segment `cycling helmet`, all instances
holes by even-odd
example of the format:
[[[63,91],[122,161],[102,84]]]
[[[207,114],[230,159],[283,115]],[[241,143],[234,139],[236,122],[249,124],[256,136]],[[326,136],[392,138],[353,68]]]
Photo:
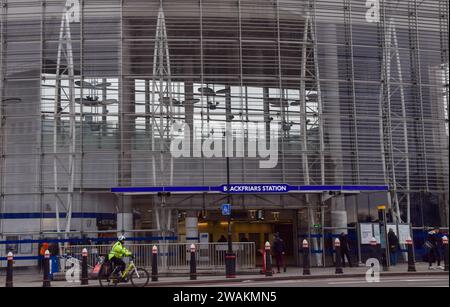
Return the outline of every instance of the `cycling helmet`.
[[[119,236],[118,237],[118,241],[122,242],[125,241],[126,237],[125,239],[125,236],[121,235]]]

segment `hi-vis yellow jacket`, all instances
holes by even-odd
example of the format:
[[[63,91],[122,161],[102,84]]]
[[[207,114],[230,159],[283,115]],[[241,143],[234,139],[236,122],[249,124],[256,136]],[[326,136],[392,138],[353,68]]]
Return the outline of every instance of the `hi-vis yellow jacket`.
[[[109,261],[110,260],[114,257],[119,258],[127,257],[132,255],[132,253],[124,247],[120,241],[117,241],[113,246],[108,256]]]

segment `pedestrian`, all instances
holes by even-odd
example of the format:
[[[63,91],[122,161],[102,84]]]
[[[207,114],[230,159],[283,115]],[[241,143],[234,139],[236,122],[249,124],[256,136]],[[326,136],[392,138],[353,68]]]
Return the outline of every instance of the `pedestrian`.
[[[352,267],[351,255],[351,251],[348,240],[348,236],[346,233],[342,232],[339,237],[340,244],[341,248],[342,266],[345,267],[345,258],[347,258],[348,263],[349,267]]]
[[[436,260],[437,262],[437,268],[443,270],[444,268],[441,264],[441,257],[439,247],[439,242],[440,240],[439,235],[440,229],[438,228],[434,228],[436,229],[430,231],[427,236],[425,244],[424,244],[427,251],[429,266],[429,270],[435,269],[433,268],[433,264]]]
[[[277,268],[277,273],[280,273],[280,267],[283,267],[283,271],[285,272],[287,271],[284,259],[285,251],[285,244],[283,240],[281,238],[279,232],[274,235],[273,247],[273,251],[275,255],[276,262]]]
[[[248,243],[250,241],[248,239],[245,235],[240,238],[240,242],[244,243]]]
[[[49,251],[49,243],[45,242],[43,242],[39,250],[39,271],[40,273],[44,266],[45,253],[48,249]]]
[[[227,242],[227,240],[225,236],[223,235],[222,234],[218,241],[219,243],[223,243]]]
[[[400,246],[398,237],[395,233],[392,228],[390,228],[388,233],[388,237],[389,251],[391,264],[392,266],[396,266],[398,261],[398,251],[400,250]]]
[[[82,237],[81,241],[81,245],[87,246],[88,245],[92,245],[92,241],[86,236],[88,235],[83,234]]]
[[[52,256],[59,256],[60,252],[59,251],[59,243],[57,242],[52,242],[54,243],[50,243],[48,247],[49,251]]]

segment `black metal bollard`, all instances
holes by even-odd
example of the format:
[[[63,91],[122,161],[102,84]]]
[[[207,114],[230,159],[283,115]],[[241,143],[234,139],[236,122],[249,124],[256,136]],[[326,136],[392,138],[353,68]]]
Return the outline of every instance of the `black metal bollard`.
[[[226,278],[236,278],[236,254],[233,252],[229,253],[228,251],[225,255],[226,274]]]
[[[447,236],[444,236],[442,239],[443,246],[444,260],[444,271],[449,271],[449,251],[448,240]]]
[[[416,272],[416,268],[415,264],[414,253],[413,248],[414,248],[413,244],[413,240],[410,238],[409,237],[406,241],[408,257],[408,272]]]
[[[50,253],[47,249],[45,252],[43,266],[43,287],[51,287],[50,278]]]
[[[195,244],[191,244],[190,249],[190,280],[197,280],[197,273],[196,256],[196,248]]]
[[[5,287],[9,288],[12,287],[13,287],[13,253],[11,252],[9,252],[7,256],[7,271]]]
[[[158,264],[157,260],[158,256],[158,249],[156,245],[152,247],[152,266],[151,281],[154,282],[158,281]]]
[[[85,247],[82,251],[82,262],[81,281],[81,285],[88,285],[88,252],[86,248]]]
[[[335,264],[336,262],[336,267],[335,274],[343,274],[342,261],[342,253],[340,244],[340,240],[337,238],[335,241],[335,255],[336,259]]]
[[[266,242],[265,247],[265,253],[266,267],[265,276],[268,277],[273,276],[272,266],[271,247],[270,243],[268,242]]]
[[[308,240],[307,242],[306,238],[305,240],[303,240],[302,248],[303,250],[303,275],[311,275],[310,266],[310,257],[309,253],[310,253]]]
[[[371,250],[371,258],[378,259],[376,260],[380,261],[379,254],[378,243],[376,239],[374,238],[372,238],[370,242]]]

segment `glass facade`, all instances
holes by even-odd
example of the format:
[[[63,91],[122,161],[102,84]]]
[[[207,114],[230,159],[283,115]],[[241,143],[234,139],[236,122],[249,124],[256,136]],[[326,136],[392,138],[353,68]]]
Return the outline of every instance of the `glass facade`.
[[[1,0],[0,99],[0,170],[0,235],[60,231],[97,231],[101,220],[115,219],[123,230],[157,227],[152,217],[147,225],[141,221],[160,200],[158,196],[115,195],[110,192],[111,187],[223,185],[227,179],[226,160],[222,154],[228,129],[232,129],[236,140],[230,162],[232,183],[283,183],[294,185],[389,185],[391,192],[363,193],[323,201],[316,195],[233,196],[233,204],[242,209],[266,207],[296,210],[314,205],[326,207],[325,215],[338,210],[347,212],[347,224],[377,219],[376,205],[388,203],[392,215],[417,227],[448,224],[449,169],[448,160],[448,0],[337,0],[27,0]],[[170,143],[184,135],[180,125],[191,130],[190,141],[223,143],[214,156],[207,152],[174,158]],[[165,199],[167,207],[176,210],[219,209],[221,195],[174,195]],[[273,143],[271,153],[276,156],[276,164],[269,168],[260,167],[267,156],[250,154],[249,144],[262,140],[264,149]],[[119,222],[119,214],[133,214],[133,222]]]

